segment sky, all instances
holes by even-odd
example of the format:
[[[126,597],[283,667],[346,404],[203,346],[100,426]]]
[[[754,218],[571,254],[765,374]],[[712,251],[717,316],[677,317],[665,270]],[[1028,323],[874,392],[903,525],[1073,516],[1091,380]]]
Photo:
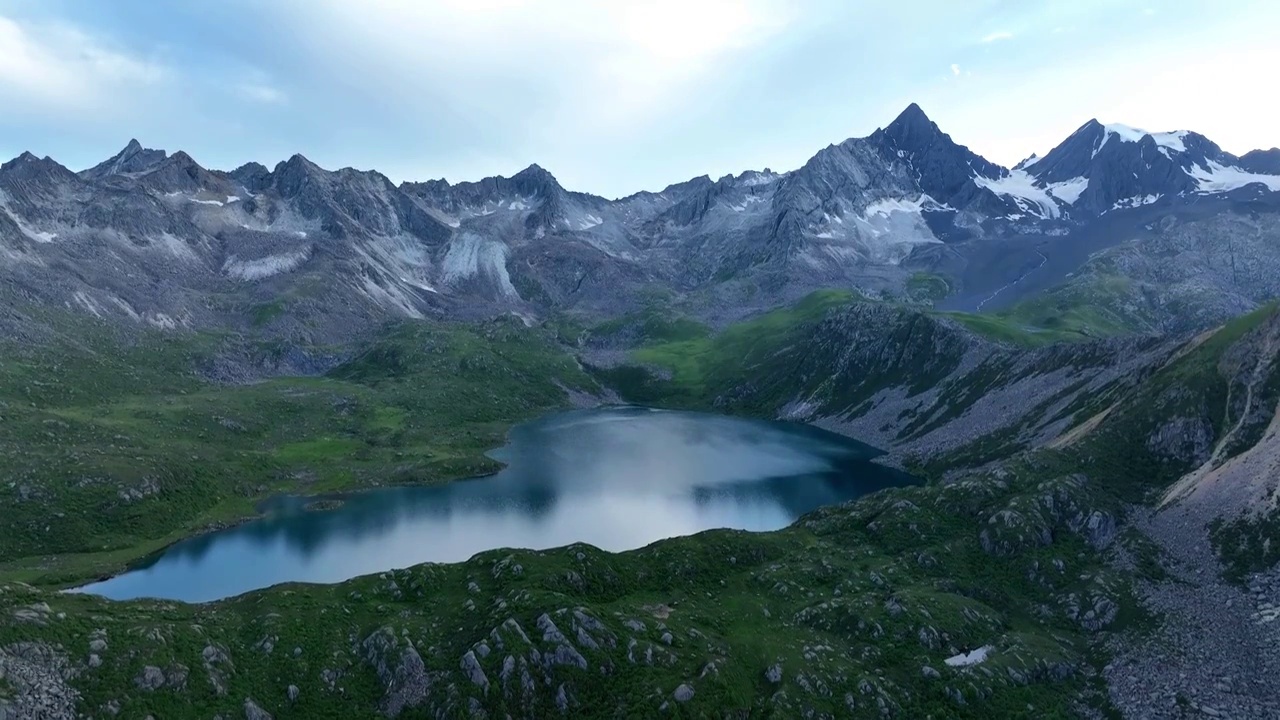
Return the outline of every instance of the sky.
[[[1005,166],[1049,149],[1090,118],[1158,130],[1195,129],[1234,153],[1280,145],[1280,96],[1273,88],[1280,61],[1280,3],[1233,0],[890,0],[217,0],[0,0],[0,158],[28,150],[77,170],[97,164],[135,138],[148,147],[186,151],[205,167],[228,170],[252,160],[270,166],[299,152],[323,167],[377,169],[396,181],[445,178],[453,182],[516,172],[534,162],[550,170],[566,188],[616,197],[708,174],[712,178],[749,169],[793,170],[824,146],[883,127],[913,101],[958,142]]]

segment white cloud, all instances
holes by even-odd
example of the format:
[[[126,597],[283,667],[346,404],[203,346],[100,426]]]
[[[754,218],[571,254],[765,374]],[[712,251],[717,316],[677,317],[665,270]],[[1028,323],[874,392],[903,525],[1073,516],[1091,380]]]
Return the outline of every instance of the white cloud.
[[[1006,31],[997,31],[984,36],[981,40],[982,43],[986,44],[999,41],[1011,39],[1015,36],[1013,33]]]
[[[950,69],[954,77],[955,76],[961,76],[961,69],[959,65],[954,63],[950,65]]]
[[[357,4],[344,0],[294,0],[285,10],[291,23],[299,27],[298,40],[309,44],[308,53],[332,78],[372,97],[396,97],[398,110],[411,113],[447,111],[461,117],[478,117],[518,113],[520,132],[525,138],[547,132],[560,136],[612,136],[656,116],[680,112],[683,100],[731,70],[733,59],[779,33],[795,15],[788,0],[650,0],[646,2],[600,2],[588,0],[447,0],[423,3],[406,0],[369,0]]]
[[[6,107],[6,112],[104,112],[119,108],[129,101],[130,91],[160,83],[168,77],[169,71],[162,65],[118,49],[72,25],[63,23],[45,24],[26,23],[0,15],[0,103]]]

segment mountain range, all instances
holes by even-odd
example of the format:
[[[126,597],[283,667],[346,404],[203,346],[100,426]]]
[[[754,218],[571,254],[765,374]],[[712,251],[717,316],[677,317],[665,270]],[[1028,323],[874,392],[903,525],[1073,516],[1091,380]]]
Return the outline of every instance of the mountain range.
[[[1005,169],[958,144],[914,103],[883,129],[821,149],[803,167],[789,172],[749,171],[713,180],[707,176],[614,200],[564,189],[549,172],[535,164],[514,175],[453,184],[443,180],[395,184],[376,171],[324,170],[298,154],[270,169],[254,162],[227,172],[205,169],[186,153],[144,148],[136,139],[104,162],[78,173],[28,152],[0,166],[0,251],[6,283],[24,299],[162,328],[240,326],[269,319],[279,333],[338,340],[372,319],[391,317],[471,317],[511,311],[531,320],[565,309],[612,315],[633,307],[645,289],[657,285],[698,296],[704,317],[773,305],[820,287],[852,287],[871,297],[898,297],[921,275],[940,278],[946,291],[930,299],[946,310],[998,310],[1033,292],[1065,283],[1100,253],[1129,253],[1181,233],[1210,239],[1239,217],[1253,218],[1253,233],[1264,246],[1280,232],[1280,148],[1235,157],[1194,131],[1150,132],[1091,120],[1049,152]],[[1168,278],[1131,257],[1121,273],[1144,324],[1166,330],[1186,316],[1169,308],[1227,297],[1201,319],[1215,320],[1246,310],[1280,291],[1275,257],[1209,247],[1191,277]],[[1189,300],[1169,288],[1189,283],[1204,292]]]

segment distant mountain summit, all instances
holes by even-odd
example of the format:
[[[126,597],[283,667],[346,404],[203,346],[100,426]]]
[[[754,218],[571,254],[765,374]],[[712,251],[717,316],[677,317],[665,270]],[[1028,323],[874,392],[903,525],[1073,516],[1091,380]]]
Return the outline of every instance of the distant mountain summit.
[[[869,140],[881,144],[885,153],[904,161],[916,171],[917,180],[922,190],[941,203],[956,206],[966,205],[974,201],[975,177],[994,182],[1009,174],[1006,169],[988,161],[962,145],[957,144],[932,121],[917,104],[913,103],[889,125],[871,136]]]
[[[144,172],[153,168],[167,158],[167,154],[164,150],[146,149],[135,139],[131,139],[125,147],[117,154],[97,165],[80,173],[81,177],[92,180],[101,180],[113,175],[131,175]]]
[[[1229,192],[1254,184],[1271,191],[1280,190],[1280,177],[1262,172],[1269,168],[1265,155],[1255,155],[1249,162],[1233,157],[1204,136],[1190,131],[1150,132],[1118,124],[1105,124],[1092,119],[1042,158],[1024,163],[1021,167],[1077,215],[1096,216],[1110,211],[1155,203],[1161,199],[1200,193],[1208,194]]]

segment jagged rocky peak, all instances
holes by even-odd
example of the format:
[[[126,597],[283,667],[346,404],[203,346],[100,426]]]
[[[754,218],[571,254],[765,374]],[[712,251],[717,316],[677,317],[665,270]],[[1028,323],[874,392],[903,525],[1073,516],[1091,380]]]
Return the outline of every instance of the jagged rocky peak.
[[[533,164],[509,177],[492,176],[476,181],[451,184],[446,179],[402,183],[401,189],[432,207],[448,214],[463,217],[478,213],[485,215],[501,210],[525,212],[550,205],[546,212],[556,215],[566,193],[552,174],[537,164]]]
[[[29,151],[24,151],[19,155],[0,166],[0,171],[8,173],[16,172],[21,168],[29,168],[41,162],[40,158]]]
[[[79,180],[74,173],[47,156],[41,158],[25,150],[22,154],[0,166],[0,179],[24,183],[47,190],[53,185]]]
[[[908,152],[912,150],[926,147],[935,142],[942,133],[937,124],[932,121],[918,104],[912,103],[901,112],[883,131],[886,137],[894,141],[895,146]]]
[[[232,184],[225,175],[208,170],[203,167],[184,151],[178,151],[137,176],[138,182],[152,190],[167,193],[198,193],[204,191],[211,191],[221,193],[231,193]]]
[[[925,114],[918,104],[912,103],[887,127],[874,133],[869,139],[880,145],[889,162],[895,158],[910,165],[916,172],[921,189],[939,203],[953,205],[972,194],[974,176],[995,180],[1009,175],[1007,170],[985,159],[956,142]]]
[[[274,170],[274,174],[312,174],[318,172],[324,172],[321,168],[303,155],[299,153],[295,153],[286,160],[278,163]]]
[[[303,155],[294,153],[288,160],[278,163],[271,174],[273,187],[285,198],[297,196],[307,185],[317,182],[326,172]]]
[[[261,163],[249,162],[228,173],[231,178],[242,185],[250,192],[258,193],[270,186],[271,182],[271,170]]]
[[[512,177],[510,182],[519,191],[545,198],[562,191],[561,187],[555,177],[548,171],[536,164],[532,164]]]
[[[144,148],[137,139],[131,139],[125,147],[115,155],[101,163],[81,173],[83,177],[97,180],[116,175],[132,175],[142,173],[152,169],[168,157],[165,150]]]
[[[1020,164],[1020,168],[1044,182],[1058,182],[1077,177],[1087,177],[1092,161],[1103,142],[1106,131],[1103,125],[1095,119],[1091,119],[1075,131],[1062,142],[1043,156],[1030,158]]]

